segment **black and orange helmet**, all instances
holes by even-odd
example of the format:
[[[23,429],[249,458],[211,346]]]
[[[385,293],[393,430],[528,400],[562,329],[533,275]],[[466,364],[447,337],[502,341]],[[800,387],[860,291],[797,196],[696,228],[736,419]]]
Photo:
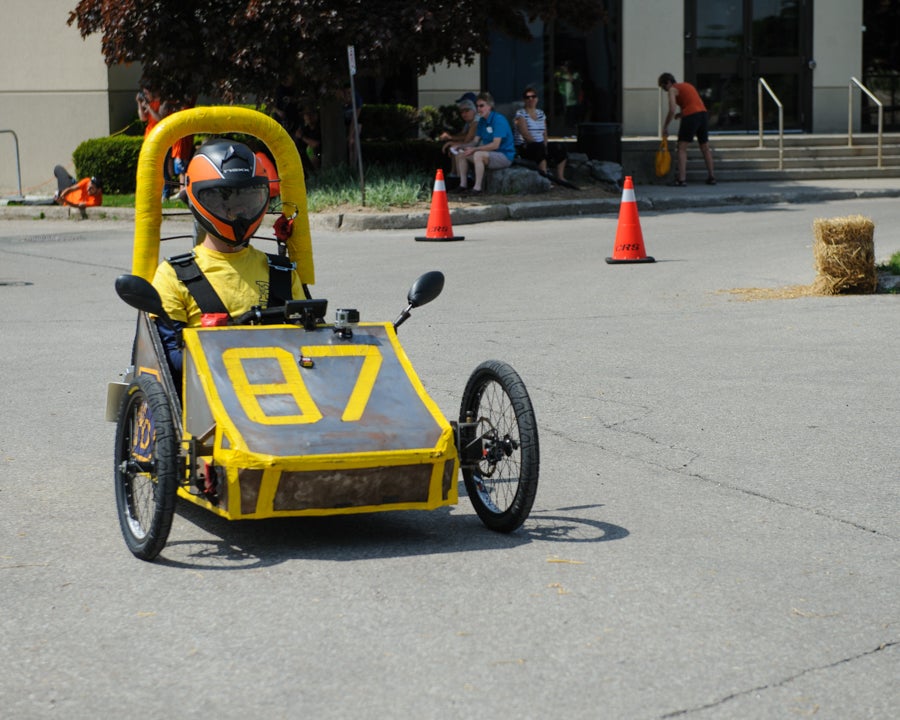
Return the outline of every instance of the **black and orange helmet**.
[[[186,190],[191,210],[197,220],[205,230],[229,245],[236,246],[246,245],[260,224],[269,202],[269,178],[253,152],[245,144],[225,139],[211,139],[200,146],[188,166],[186,176]]]

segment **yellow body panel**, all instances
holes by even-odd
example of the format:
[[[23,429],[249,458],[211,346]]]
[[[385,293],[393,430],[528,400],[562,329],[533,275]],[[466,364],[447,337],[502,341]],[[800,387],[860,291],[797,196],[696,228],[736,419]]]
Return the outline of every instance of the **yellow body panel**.
[[[193,438],[204,438],[205,448],[198,453],[219,474],[220,500],[216,505],[184,488],[181,495],[231,519],[300,515],[324,515],[402,509],[429,509],[457,502],[456,479],[458,464],[453,431],[417,377],[390,323],[363,323],[355,327],[352,339],[344,338],[327,326],[311,331],[292,325],[185,329],[184,422],[186,445]]]

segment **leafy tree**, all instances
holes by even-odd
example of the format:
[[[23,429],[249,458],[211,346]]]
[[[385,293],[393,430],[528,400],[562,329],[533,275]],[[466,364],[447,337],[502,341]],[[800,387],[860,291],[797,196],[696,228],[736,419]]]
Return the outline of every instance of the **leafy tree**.
[[[516,38],[529,39],[527,21],[534,18],[568,20],[580,27],[588,27],[603,16],[602,0],[512,0],[458,0],[454,2],[419,2],[415,0],[380,0],[376,3],[359,0],[80,0],[67,22],[76,24],[83,37],[102,32],[102,48],[107,64],[141,62],[147,82],[167,98],[209,95],[231,102],[245,97],[259,103],[271,101],[280,80],[293,74],[295,84],[322,101],[323,129],[336,119],[338,93],[347,80],[347,46],[354,45],[359,66],[382,77],[410,67],[423,74],[430,66],[445,63],[471,64],[479,53],[489,49],[489,30],[498,30]]]
[[[477,54],[488,49],[488,30],[498,30],[518,38],[530,38],[526,21],[533,18],[569,20],[584,28],[602,17],[602,3],[597,0],[514,0],[515,7],[507,0],[464,0],[426,3],[413,0],[380,0],[376,3],[359,0],[80,0],[69,18],[84,36],[102,32],[102,49],[107,63],[141,62],[148,81],[167,97],[188,97],[206,93],[232,100],[240,96],[269,101],[279,80],[293,72],[298,82],[318,95],[334,94],[346,82],[346,46],[355,45],[359,65],[381,76],[412,67],[421,73],[441,62],[472,64]]]

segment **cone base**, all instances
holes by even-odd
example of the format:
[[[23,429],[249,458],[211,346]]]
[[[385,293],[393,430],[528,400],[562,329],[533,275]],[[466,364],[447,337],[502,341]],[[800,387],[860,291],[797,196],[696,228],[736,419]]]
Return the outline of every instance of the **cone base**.
[[[436,237],[419,236],[421,237],[415,237],[416,241],[443,242],[454,241],[462,241],[465,239],[464,236]]]
[[[611,264],[645,263],[652,263],[656,261],[653,257],[647,256],[647,257],[636,259],[616,259],[609,257],[606,258],[606,263]]]

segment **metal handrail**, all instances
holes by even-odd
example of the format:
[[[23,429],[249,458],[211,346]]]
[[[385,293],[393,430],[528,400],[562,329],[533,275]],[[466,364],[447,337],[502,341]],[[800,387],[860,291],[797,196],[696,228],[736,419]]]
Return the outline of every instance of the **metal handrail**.
[[[883,103],[871,92],[855,77],[851,77],[848,87],[848,147],[852,147],[852,137],[853,115],[852,103],[853,99],[853,88],[854,84],[872,100],[878,107],[878,125],[877,148],[877,168],[883,168],[882,159],[883,133]]]
[[[783,141],[784,139],[784,120],[783,105],[764,78],[759,77],[757,91],[758,99],[759,146],[758,148],[763,149],[763,88],[776,104],[778,108],[778,126],[779,134],[778,151],[779,162],[778,169],[783,171],[784,159]]]
[[[658,109],[657,118],[658,122],[657,135],[660,139],[662,136],[662,132],[663,120],[665,116],[663,110],[663,97],[668,97],[667,93],[664,93],[661,87],[658,90]],[[668,110],[668,106],[666,106],[665,113],[667,114]]]
[[[17,135],[12,129],[1,129],[0,133],[8,133],[12,135],[15,143],[16,162],[18,186],[18,196],[14,199],[22,199],[23,197],[22,190],[21,175],[19,153],[19,147]]]

